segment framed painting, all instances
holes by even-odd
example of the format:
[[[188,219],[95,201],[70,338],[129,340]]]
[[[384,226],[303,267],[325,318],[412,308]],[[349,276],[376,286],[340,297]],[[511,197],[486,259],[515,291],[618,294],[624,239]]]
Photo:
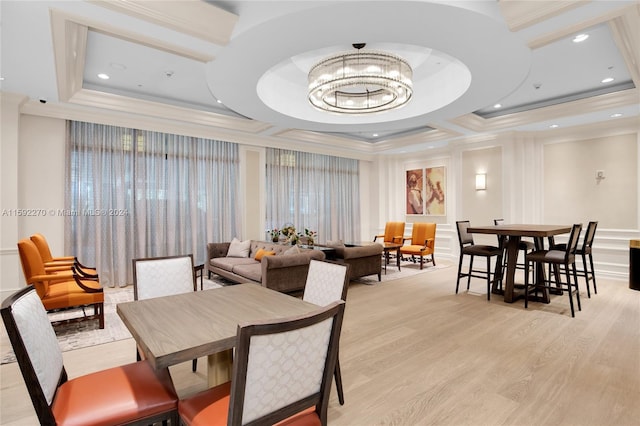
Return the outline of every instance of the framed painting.
[[[427,215],[431,215],[442,216],[446,214],[446,167],[442,166],[436,167],[426,168],[426,177],[425,202],[425,210]]]
[[[420,215],[424,214],[424,201],[423,197],[424,187],[424,170],[422,169],[406,170],[406,215]]]

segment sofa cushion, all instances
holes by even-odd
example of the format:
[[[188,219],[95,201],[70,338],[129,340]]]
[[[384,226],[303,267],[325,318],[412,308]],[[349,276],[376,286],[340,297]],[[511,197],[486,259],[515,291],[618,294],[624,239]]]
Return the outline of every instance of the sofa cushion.
[[[265,256],[270,256],[275,255],[275,252],[274,251],[270,251],[263,249],[259,249],[254,258],[257,261],[261,261],[262,257]]]
[[[254,264],[238,264],[233,267],[233,273],[254,281],[261,282],[262,276],[262,271],[261,264],[257,262],[252,263]]]
[[[235,237],[231,242],[228,250],[227,257],[243,257],[245,258],[249,256],[249,253],[251,241],[252,240],[240,241]]]
[[[210,259],[211,266],[219,268],[226,271],[233,272],[233,270],[236,265],[240,265],[255,264],[259,265],[260,263],[256,261],[252,258],[242,258],[224,257],[216,258]]]

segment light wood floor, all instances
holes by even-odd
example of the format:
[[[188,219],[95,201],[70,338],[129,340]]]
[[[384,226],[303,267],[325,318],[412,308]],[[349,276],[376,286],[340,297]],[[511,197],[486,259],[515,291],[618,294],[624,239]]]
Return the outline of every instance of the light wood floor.
[[[496,295],[487,303],[482,281],[474,280],[471,291],[454,295],[456,269],[451,267],[413,277],[372,286],[352,284],[349,291],[340,352],[346,404],[341,407],[333,390],[329,410],[329,424],[337,425],[640,425],[640,292],[628,289],[627,282],[599,280],[599,294],[589,299],[583,294],[583,311],[570,318],[567,296],[554,296],[550,305],[534,303],[525,311],[522,301],[507,305]],[[38,423],[16,364],[1,365],[1,401],[0,424],[5,425],[30,425]],[[70,377],[135,360],[135,346],[132,339],[65,353],[64,360]],[[206,364],[203,360],[195,374],[190,372],[190,362],[172,367],[173,376],[181,396],[205,388]]]

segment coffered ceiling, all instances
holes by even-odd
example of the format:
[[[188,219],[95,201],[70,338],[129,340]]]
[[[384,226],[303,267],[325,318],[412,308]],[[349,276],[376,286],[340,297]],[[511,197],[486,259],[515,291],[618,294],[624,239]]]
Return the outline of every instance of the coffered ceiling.
[[[2,91],[27,95],[35,103],[46,100],[49,108],[102,110],[106,113],[125,113],[220,130],[222,134],[267,145],[283,140],[372,154],[414,151],[476,136],[507,131],[539,131],[639,116],[640,4],[636,1],[398,1],[124,1],[1,1],[2,43],[0,70]],[[342,116],[316,110],[307,103],[307,74],[311,66],[324,57],[351,49],[351,43],[366,42],[368,47],[401,55],[414,67],[414,96],[408,105],[397,110],[377,114]],[[450,59],[461,63],[470,79],[448,66]],[[580,34],[589,36],[583,42],[572,41]]]

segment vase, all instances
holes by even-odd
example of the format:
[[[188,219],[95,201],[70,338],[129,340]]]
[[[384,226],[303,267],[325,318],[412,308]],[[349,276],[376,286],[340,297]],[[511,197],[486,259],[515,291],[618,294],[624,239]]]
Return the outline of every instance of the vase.
[[[277,237],[272,237],[272,242],[276,243],[279,242],[279,238]]]

